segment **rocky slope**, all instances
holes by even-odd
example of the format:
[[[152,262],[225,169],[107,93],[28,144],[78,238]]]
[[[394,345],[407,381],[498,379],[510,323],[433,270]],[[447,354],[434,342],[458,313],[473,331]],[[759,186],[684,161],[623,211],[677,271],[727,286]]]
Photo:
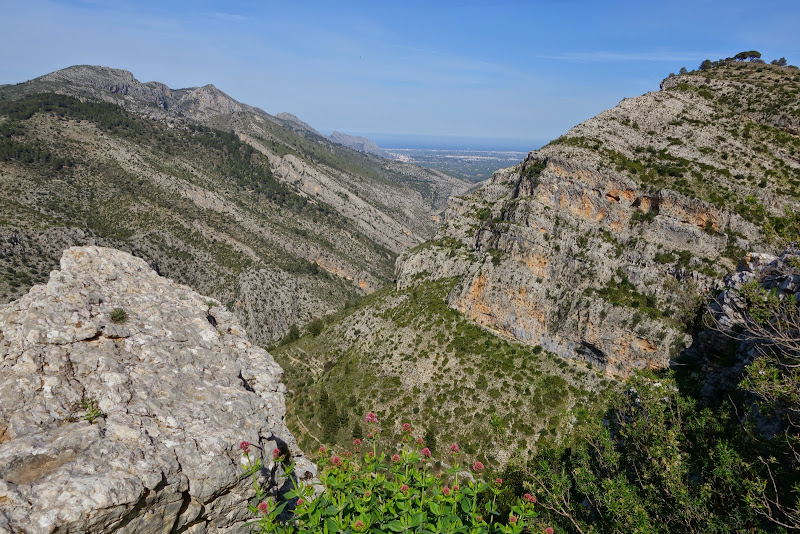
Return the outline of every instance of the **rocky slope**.
[[[392,278],[395,256],[431,236],[447,196],[466,190],[465,182],[411,165],[384,161],[330,142],[292,115],[273,116],[235,100],[211,85],[175,90],[157,82],[141,83],[128,71],[79,65],[0,90],[0,300],[18,298],[33,283],[42,281],[66,246],[97,243],[127,250],[144,258],[159,271],[211,295],[238,312],[256,342],[267,343],[281,337],[293,323],[302,323],[340,307],[342,302],[376,289]]]
[[[280,368],[268,353],[250,343],[235,317],[214,301],[154,273],[143,260],[113,249],[75,246],[63,254],[60,271],[53,271],[47,284],[36,286],[21,299],[0,307],[0,532],[248,532],[246,501],[253,490],[241,475],[239,442],[245,439],[260,447],[254,450],[271,472],[263,472],[274,492],[283,479],[281,467],[272,462],[272,450],[279,447],[299,463],[298,476],[312,479],[316,468],[304,458],[284,423],[284,390]]]
[[[291,344],[271,349],[277,361],[286,369],[287,407],[289,426],[304,448],[316,449],[320,443],[347,447],[362,429],[363,417],[369,411],[375,411],[383,423],[381,436],[388,452],[392,452],[402,437],[401,424],[410,422],[426,440],[426,446],[445,455],[448,444],[458,443],[464,451],[494,469],[513,459],[523,461],[544,444],[568,439],[577,424],[602,412],[606,396],[614,389],[614,382],[582,362],[572,362],[536,347],[529,347],[481,328],[445,304],[456,280],[448,279],[420,283],[401,290],[386,288],[368,297],[356,308],[343,311],[317,335],[308,335]]]
[[[369,139],[362,136],[355,136],[342,133],[342,132],[335,131],[327,138],[331,141],[365,153],[371,154],[380,157],[385,158],[390,157],[388,153],[379,147],[376,143]]]
[[[449,203],[444,224],[434,241],[402,255],[397,268],[398,288],[411,287],[421,279],[459,279],[447,298],[450,305],[478,323],[529,345],[539,345],[561,356],[586,360],[610,373],[625,376],[637,368],[662,367],[690,341],[687,331],[705,292],[717,288],[723,275],[733,269],[744,251],[769,251],[800,234],[800,139],[793,133],[800,114],[800,70],[766,65],[733,63],[664,80],[661,91],[629,99],[581,124],[543,148],[530,154],[520,166],[499,171],[480,188]]]

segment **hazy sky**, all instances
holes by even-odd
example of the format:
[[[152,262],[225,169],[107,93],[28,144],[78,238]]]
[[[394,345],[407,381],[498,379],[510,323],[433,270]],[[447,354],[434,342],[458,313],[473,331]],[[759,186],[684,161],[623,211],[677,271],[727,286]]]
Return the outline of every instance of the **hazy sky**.
[[[550,139],[623,99],[657,89],[662,78],[684,66],[694,70],[702,60],[731,56],[742,50],[759,49],[767,61],[783,56],[792,64],[800,64],[800,1],[607,1],[571,0],[511,1],[393,1],[254,2],[158,1],[111,2],[95,1],[0,0],[0,83],[16,83],[74,64],[98,64],[131,70],[140,81],[158,80],[176,88],[212,83],[235,98],[275,114],[287,110],[327,134],[334,129],[349,133],[456,136],[507,140],[516,147]]]

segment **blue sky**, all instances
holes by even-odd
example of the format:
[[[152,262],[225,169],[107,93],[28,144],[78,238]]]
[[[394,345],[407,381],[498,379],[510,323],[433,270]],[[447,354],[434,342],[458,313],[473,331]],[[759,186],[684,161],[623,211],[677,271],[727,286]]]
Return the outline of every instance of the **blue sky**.
[[[135,2],[0,0],[0,83],[16,83],[74,64],[98,64],[131,70],[140,81],[159,80],[174,88],[212,83],[235,98],[273,113],[291,112],[326,134],[334,129],[381,138],[455,136],[497,141],[514,149],[532,148],[626,98],[657,89],[662,78],[684,66],[695,69],[704,58],[715,59],[756,48],[769,60],[783,56],[792,64],[800,64],[800,1],[703,1],[621,2],[588,0],[399,2],[273,2],[139,1]]]

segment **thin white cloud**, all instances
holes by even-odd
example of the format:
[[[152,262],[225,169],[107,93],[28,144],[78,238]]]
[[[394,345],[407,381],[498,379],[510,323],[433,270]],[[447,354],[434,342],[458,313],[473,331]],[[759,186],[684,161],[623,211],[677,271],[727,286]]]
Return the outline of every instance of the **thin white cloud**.
[[[721,57],[726,57],[726,54],[702,52],[666,52],[662,51],[632,52],[590,51],[592,52],[566,52],[561,54],[549,55],[537,55],[538,58],[565,61],[588,62],[595,62],[599,61],[608,62],[622,62],[635,61],[658,62],[677,62],[710,58],[711,59],[717,59]]]

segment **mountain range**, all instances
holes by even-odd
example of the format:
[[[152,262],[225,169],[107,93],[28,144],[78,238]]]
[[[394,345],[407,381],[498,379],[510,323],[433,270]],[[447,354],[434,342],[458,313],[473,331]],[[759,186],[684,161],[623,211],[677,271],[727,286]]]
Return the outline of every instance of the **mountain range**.
[[[266,344],[282,337],[291,328],[339,308],[341,303],[370,292],[391,280],[396,255],[432,236],[447,198],[465,191],[470,184],[439,172],[371,156],[333,143],[291,114],[273,115],[236,101],[212,85],[175,90],[157,82],[140,83],[130,72],[103,67],[73,66],[24,83],[0,87],[0,126],[3,152],[0,158],[0,204],[0,299],[6,302],[22,295],[30,285],[43,281],[64,248],[74,245],[103,244],[130,251],[144,258],[160,272],[223,301],[240,315],[253,340]]]
[[[450,200],[437,236],[399,256],[394,284],[331,325],[317,337],[309,336],[273,352],[287,371],[292,429],[311,447],[307,433],[345,443],[356,424],[359,410],[372,409],[390,420],[405,416],[417,427],[435,429],[440,441],[459,441],[489,464],[531,454],[541,445],[566,436],[596,409],[621,380],[638,370],[665,369],[694,340],[709,299],[747,253],[776,253],[800,235],[800,140],[795,133],[800,113],[800,71],[769,65],[733,62],[665,79],[659,91],[629,99],[570,130],[517,165],[497,172],[470,192]],[[326,432],[318,398],[343,399],[338,406],[341,423]]]
[[[0,406],[0,446],[10,467],[0,484],[0,529],[36,512],[42,530],[60,513],[75,531],[148,520],[155,506],[180,529],[243,524],[248,516],[235,510],[245,491],[233,451],[237,420],[259,444],[262,460],[274,440],[273,475],[283,453],[349,448],[380,420],[380,448],[396,451],[410,425],[437,457],[457,450],[510,481],[496,493],[537,487],[543,517],[564,529],[612,531],[713,531],[800,524],[795,505],[797,482],[797,305],[800,300],[800,70],[730,58],[663,80],[659,91],[624,100],[474,187],[446,174],[364,153],[365,142],[340,135],[335,143],[289,112],[274,115],[235,100],[211,85],[176,90],[108,67],[73,66],[21,84],[0,86],[0,364],[9,401]],[[155,448],[164,459],[114,471],[133,488],[124,495],[104,483],[102,510],[84,502],[52,511],[35,508],[37,493],[58,502],[47,477],[57,472],[69,489],[73,476],[91,475],[75,455],[84,434],[95,444],[107,439]],[[211,437],[194,407],[220,395],[238,400],[244,419],[213,399]],[[162,428],[194,438],[179,455],[171,433],[152,439]],[[218,458],[210,474],[193,452]],[[48,454],[27,453],[38,438],[47,441]],[[315,467],[303,460],[304,478],[313,479]],[[198,377],[180,380],[181,364]]]

